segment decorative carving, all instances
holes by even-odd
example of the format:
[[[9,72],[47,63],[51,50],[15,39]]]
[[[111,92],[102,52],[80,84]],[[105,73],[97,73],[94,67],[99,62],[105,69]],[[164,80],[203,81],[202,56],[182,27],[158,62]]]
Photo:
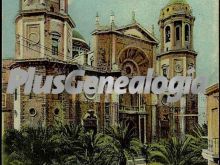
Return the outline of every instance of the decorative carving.
[[[128,48],[121,54],[119,60],[119,64],[121,67],[122,72],[123,74],[128,76],[139,75],[146,75],[147,73],[147,69],[149,66],[149,62],[147,57],[144,53],[144,52],[137,48]]]
[[[160,112],[160,120],[163,121],[169,121],[169,110],[167,109],[162,109]]]
[[[39,35],[38,33],[31,33],[29,34],[30,44],[36,45],[34,44],[38,44],[40,40]]]
[[[104,48],[99,48],[98,53],[99,58],[98,59],[98,67],[101,69],[106,70],[107,68],[107,63],[105,58],[106,56],[106,52]]]
[[[175,68],[175,72],[180,73],[183,71],[183,67],[179,64],[176,64]]]
[[[182,73],[183,71],[183,61],[178,59],[175,59],[174,62],[174,69],[176,73]]]

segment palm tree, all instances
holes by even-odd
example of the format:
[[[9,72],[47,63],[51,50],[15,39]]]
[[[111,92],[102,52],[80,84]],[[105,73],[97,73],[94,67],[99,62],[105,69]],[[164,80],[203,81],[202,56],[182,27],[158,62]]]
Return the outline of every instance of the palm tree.
[[[107,128],[106,130],[106,134],[111,137],[111,141],[109,144],[113,147],[108,147],[113,149],[111,154],[114,154],[110,157],[116,157],[113,159],[118,161],[117,162],[121,165],[126,165],[128,160],[128,159],[132,159],[134,162],[135,157],[141,152],[141,149],[142,145],[139,140],[135,138],[134,131],[134,129],[128,129],[128,124],[126,127],[124,124],[120,124],[115,126]]]
[[[6,131],[3,137],[3,164],[23,164],[24,157],[22,153],[18,153],[18,151],[23,151],[24,139],[21,132],[17,130],[13,129]]]
[[[52,131],[47,128],[40,127],[36,128],[26,128],[20,131],[13,130],[9,131],[5,134],[5,138],[4,142],[5,150],[6,154],[9,156],[9,160],[11,160],[14,162],[21,162],[21,164],[29,165],[47,164],[51,164],[53,159],[54,159],[54,152],[53,148],[54,146],[50,139],[52,135]]]
[[[195,152],[194,148],[195,140],[193,136],[187,135],[187,136],[183,138],[173,137],[167,141],[165,141],[160,144],[154,144],[151,146],[150,157],[151,161],[153,162],[157,162],[168,165],[201,165],[205,164],[202,160],[198,158],[198,152]]]
[[[207,136],[208,134],[208,129],[206,124],[205,124],[201,126],[198,124],[197,124],[193,130],[192,133],[193,136],[201,139],[205,139],[203,137]]]
[[[109,164],[107,153],[108,155],[108,146],[109,140],[107,136],[101,133],[95,134],[94,131],[90,131],[88,132],[87,132],[82,136],[81,141],[83,153],[82,155],[78,155],[78,157],[80,164],[89,165],[98,165]]]
[[[85,132],[81,134],[80,135],[75,143],[73,143],[74,141],[74,139],[72,139],[72,145],[69,145],[69,149],[73,151],[67,156],[65,160],[65,165],[70,165],[74,164],[83,165],[104,165],[102,164],[109,165],[110,163],[110,161],[108,161],[107,153],[108,137],[102,134],[96,134],[92,131],[88,131],[90,132]]]
[[[69,159],[73,163],[74,161],[76,165],[76,156],[79,151],[79,149],[78,145],[80,142],[80,140],[79,139],[82,134],[82,127],[74,124],[64,125],[61,124],[54,128],[54,132],[51,140],[55,143],[55,144],[54,148],[56,156],[56,160],[54,160],[54,164],[59,163],[57,164],[61,164],[66,161],[65,160]]]
[[[194,157],[194,162],[200,162],[201,165],[203,164],[207,164],[207,160],[202,157],[202,149],[206,149],[208,146],[208,139],[206,138],[208,133],[208,131],[206,125],[200,126],[199,124],[194,128],[193,133],[192,140],[193,138],[192,145],[192,149],[197,155],[198,156]]]

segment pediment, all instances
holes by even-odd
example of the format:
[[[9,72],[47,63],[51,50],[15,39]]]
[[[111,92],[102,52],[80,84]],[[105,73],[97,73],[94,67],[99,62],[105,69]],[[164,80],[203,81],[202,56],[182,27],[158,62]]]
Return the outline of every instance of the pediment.
[[[145,40],[158,43],[158,41],[151,32],[150,32],[146,29],[141,26],[140,24],[136,23],[135,24],[131,24],[126,26],[121,27],[116,30],[124,34],[125,35],[131,36]]]

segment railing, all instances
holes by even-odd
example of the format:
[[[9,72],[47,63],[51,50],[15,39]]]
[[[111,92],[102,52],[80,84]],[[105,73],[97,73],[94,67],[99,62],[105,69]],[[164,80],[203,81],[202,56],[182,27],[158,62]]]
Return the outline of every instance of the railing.
[[[219,153],[219,138],[212,138],[214,139],[209,139],[208,142],[208,150],[214,154],[214,155],[218,155]]]
[[[120,105],[120,111],[132,111],[141,112],[145,112],[145,110],[146,110],[144,105],[139,106],[141,107],[137,106],[128,106]]]
[[[103,73],[108,71],[103,69],[102,69],[98,67],[91,66],[86,64],[82,65],[80,65],[81,69],[87,70],[91,70],[99,72],[103,72]]]

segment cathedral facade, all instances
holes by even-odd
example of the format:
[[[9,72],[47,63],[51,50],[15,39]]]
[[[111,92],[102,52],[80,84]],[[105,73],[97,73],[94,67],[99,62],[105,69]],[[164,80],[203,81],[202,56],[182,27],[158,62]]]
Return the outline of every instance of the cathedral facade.
[[[116,26],[114,13],[110,14],[110,25],[101,25],[99,19],[99,15],[96,16],[96,29],[92,32],[93,43],[91,49],[81,34],[75,30],[75,23],[68,14],[68,0],[34,0],[32,1],[20,0],[20,9],[15,21],[16,25],[16,48],[15,59],[3,61],[4,68],[3,91],[4,129],[11,128],[20,129],[26,126],[37,126],[40,124],[44,126],[54,125],[58,121],[64,124],[74,123],[83,125],[85,129],[92,129],[98,132],[104,132],[107,127],[123,122],[129,125],[129,129],[133,129],[136,136],[144,143],[160,138],[168,137],[176,134],[181,135],[190,132],[194,124],[198,123],[198,117],[197,96],[189,95],[182,97],[180,101],[169,105],[166,101],[168,93],[163,95],[147,94],[125,94],[121,95],[111,94],[99,94],[89,95],[84,93],[72,95],[65,92],[57,95],[47,94],[36,94],[24,95],[24,87],[22,86],[16,89],[13,95],[6,94],[6,88],[8,79],[9,70],[15,68],[19,67],[26,70],[30,67],[36,67],[36,74],[42,75],[42,81],[45,82],[46,76],[51,75],[55,76],[64,74],[67,75],[74,70],[81,69],[85,70],[86,75],[77,79],[72,85],[76,84],[76,81],[86,79],[87,76],[111,76],[115,78],[122,76],[146,76],[149,68],[154,68],[156,75],[163,75],[169,79],[177,75],[187,76],[187,70],[196,67],[196,53],[193,47],[193,27],[195,19],[192,14],[192,10],[188,3],[183,0],[171,0],[166,7],[162,8],[159,20],[160,34],[160,41],[156,39],[153,32],[146,29],[137,22],[133,13],[129,24],[122,26]],[[159,54],[155,51],[160,47]],[[193,77],[195,77],[195,73],[191,73]]]

